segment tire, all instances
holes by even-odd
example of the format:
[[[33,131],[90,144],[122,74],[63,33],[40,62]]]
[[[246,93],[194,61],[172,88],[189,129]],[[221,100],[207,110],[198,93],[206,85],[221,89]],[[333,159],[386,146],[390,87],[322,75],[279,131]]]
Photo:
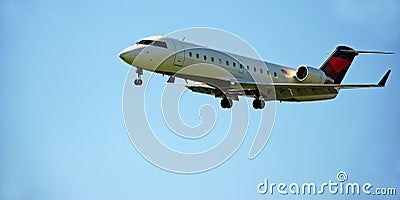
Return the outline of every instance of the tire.
[[[221,101],[221,107],[224,108],[231,108],[233,104],[232,100],[231,99],[223,98]]]

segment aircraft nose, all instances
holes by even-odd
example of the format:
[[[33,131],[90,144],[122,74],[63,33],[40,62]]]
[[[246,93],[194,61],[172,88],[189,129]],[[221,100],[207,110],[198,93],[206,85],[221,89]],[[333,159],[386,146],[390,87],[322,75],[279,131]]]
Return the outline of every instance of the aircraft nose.
[[[124,49],[126,50],[124,50],[119,53],[119,57],[124,61],[129,64],[132,64],[133,60],[134,60],[135,56],[132,52],[132,50]]]
[[[126,62],[130,64],[131,62],[132,64],[133,59],[130,59],[129,52],[121,52],[120,54],[119,52],[119,57]]]
[[[131,65],[132,64],[134,60],[141,51],[141,49],[133,46],[131,46],[123,50],[119,53],[119,57],[127,63]]]

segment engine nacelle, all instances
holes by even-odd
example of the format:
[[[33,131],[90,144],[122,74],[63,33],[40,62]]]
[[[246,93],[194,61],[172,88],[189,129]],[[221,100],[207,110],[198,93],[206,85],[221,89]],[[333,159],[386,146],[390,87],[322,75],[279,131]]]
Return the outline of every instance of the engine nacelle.
[[[302,65],[298,67],[296,73],[296,79],[301,82],[306,83],[310,83],[321,84],[326,82],[328,78],[323,71],[308,66]]]

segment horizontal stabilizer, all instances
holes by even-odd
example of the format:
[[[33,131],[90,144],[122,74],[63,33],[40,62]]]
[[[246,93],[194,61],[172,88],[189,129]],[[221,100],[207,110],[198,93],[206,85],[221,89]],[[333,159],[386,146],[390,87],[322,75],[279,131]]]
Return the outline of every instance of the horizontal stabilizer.
[[[360,53],[373,54],[394,54],[393,52],[389,52],[377,51],[370,51],[354,50],[342,50],[342,52],[349,53],[355,53],[362,54]]]
[[[344,53],[348,53],[361,54],[394,54],[394,52],[390,52],[378,51],[371,51],[355,50],[340,50]],[[332,52],[326,52],[326,54],[332,54]]]

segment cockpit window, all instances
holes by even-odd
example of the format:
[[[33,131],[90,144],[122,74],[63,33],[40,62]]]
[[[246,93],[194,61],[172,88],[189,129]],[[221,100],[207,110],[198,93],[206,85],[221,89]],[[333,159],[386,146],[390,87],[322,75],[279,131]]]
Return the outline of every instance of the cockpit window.
[[[149,45],[165,48],[167,48],[167,46],[166,42],[159,41],[149,40],[142,40],[136,43],[137,44],[145,45]]]
[[[152,45],[164,48],[167,48],[167,46],[166,42],[158,41],[153,41],[155,42],[150,45]]]
[[[148,45],[149,45],[154,41],[152,40],[142,40],[138,42],[137,43],[137,44]]]

